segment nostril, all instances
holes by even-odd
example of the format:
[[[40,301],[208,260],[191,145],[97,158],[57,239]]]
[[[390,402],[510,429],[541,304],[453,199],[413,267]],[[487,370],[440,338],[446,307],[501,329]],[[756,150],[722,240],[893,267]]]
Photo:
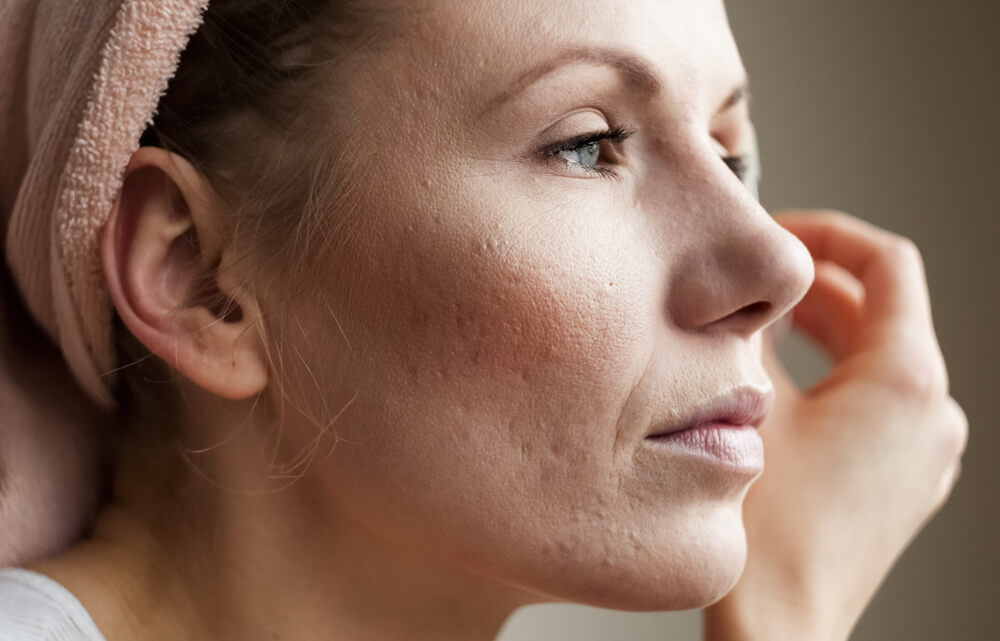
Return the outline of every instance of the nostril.
[[[712,333],[721,332],[734,332],[746,336],[750,335],[768,324],[775,309],[772,303],[765,301],[758,301],[743,306],[728,314],[708,324],[699,327]]]
[[[752,326],[756,327],[764,324],[763,319],[766,319],[772,312],[773,307],[772,303],[765,301],[759,301],[746,305],[731,314],[729,318],[729,322],[734,322],[740,325]]]
[[[756,317],[770,313],[772,307],[771,303],[764,301],[758,301],[744,307],[738,311],[748,316]]]

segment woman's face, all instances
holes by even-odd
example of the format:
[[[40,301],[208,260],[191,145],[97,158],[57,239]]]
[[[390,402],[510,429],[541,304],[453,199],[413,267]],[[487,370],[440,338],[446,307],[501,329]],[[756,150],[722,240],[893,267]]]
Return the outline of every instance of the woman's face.
[[[746,555],[740,503],[763,465],[754,430],[729,429],[718,457],[674,444],[657,448],[648,435],[686,426],[699,411],[717,419],[724,411],[707,405],[737,389],[766,408],[770,386],[760,361],[760,332],[804,295],[813,273],[806,250],[770,218],[722,158],[750,152],[752,132],[741,90],[746,79],[720,0],[486,0],[479,2],[420,1],[394,11],[394,35],[377,46],[351,51],[337,70],[338,104],[349,108],[350,129],[337,144],[349,177],[351,210],[332,213],[332,243],[343,245],[316,271],[317,296],[292,310],[302,331],[291,333],[284,353],[297,355],[289,380],[313,415],[336,418],[337,446],[316,472],[338,518],[397,546],[459,567],[475,576],[524,589],[527,600],[568,600],[621,609],[666,609],[702,606],[721,596],[738,578]]]

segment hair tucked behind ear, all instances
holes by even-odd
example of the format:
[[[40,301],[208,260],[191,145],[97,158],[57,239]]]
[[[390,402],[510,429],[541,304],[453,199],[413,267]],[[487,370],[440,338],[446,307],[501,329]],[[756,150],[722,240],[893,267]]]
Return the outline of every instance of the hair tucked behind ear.
[[[143,136],[142,144],[162,147],[187,159],[199,170],[228,205],[222,229],[241,258],[248,285],[280,279],[283,296],[301,295],[312,279],[300,277],[315,256],[329,248],[328,215],[345,216],[349,208],[342,203],[347,177],[320,140],[326,135],[333,136],[335,101],[324,88],[322,73],[332,67],[350,44],[370,35],[377,20],[365,2],[338,0],[215,0],[210,5],[203,22],[182,55],[179,68],[159,106],[154,123]],[[179,399],[171,394],[170,369],[155,357],[116,319],[116,342],[123,367],[123,388],[118,391],[123,410],[134,417],[169,424]],[[226,314],[230,301],[215,301],[219,316]],[[267,332],[281,331],[268,318]]]

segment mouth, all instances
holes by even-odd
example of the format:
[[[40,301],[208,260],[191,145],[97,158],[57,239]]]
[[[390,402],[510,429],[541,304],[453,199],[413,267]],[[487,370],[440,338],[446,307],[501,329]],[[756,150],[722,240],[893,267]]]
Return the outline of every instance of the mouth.
[[[742,385],[729,392],[715,397],[679,420],[667,426],[661,425],[654,426],[653,431],[645,437],[651,439],[664,437],[686,431],[709,426],[740,428],[759,428],[774,406],[774,392],[772,387],[765,388],[749,385]]]

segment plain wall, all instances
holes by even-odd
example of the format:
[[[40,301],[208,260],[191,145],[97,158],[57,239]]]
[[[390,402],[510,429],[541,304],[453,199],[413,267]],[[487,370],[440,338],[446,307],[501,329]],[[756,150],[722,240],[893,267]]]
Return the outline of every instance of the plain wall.
[[[733,28],[752,80],[753,114],[761,141],[764,170],[761,199],[768,208],[829,207],[842,209],[913,238],[923,250],[938,334],[949,368],[953,393],[970,419],[970,442],[961,480],[948,504],[903,554],[855,630],[854,641],[977,641],[1000,638],[1000,447],[997,332],[1000,318],[1000,13],[999,1],[736,0],[727,3]],[[579,606],[547,605],[519,610],[500,637],[504,641],[634,641],[701,638],[699,613],[633,614],[605,612]],[[817,378],[822,362],[798,344],[789,349],[790,366],[804,382]]]

